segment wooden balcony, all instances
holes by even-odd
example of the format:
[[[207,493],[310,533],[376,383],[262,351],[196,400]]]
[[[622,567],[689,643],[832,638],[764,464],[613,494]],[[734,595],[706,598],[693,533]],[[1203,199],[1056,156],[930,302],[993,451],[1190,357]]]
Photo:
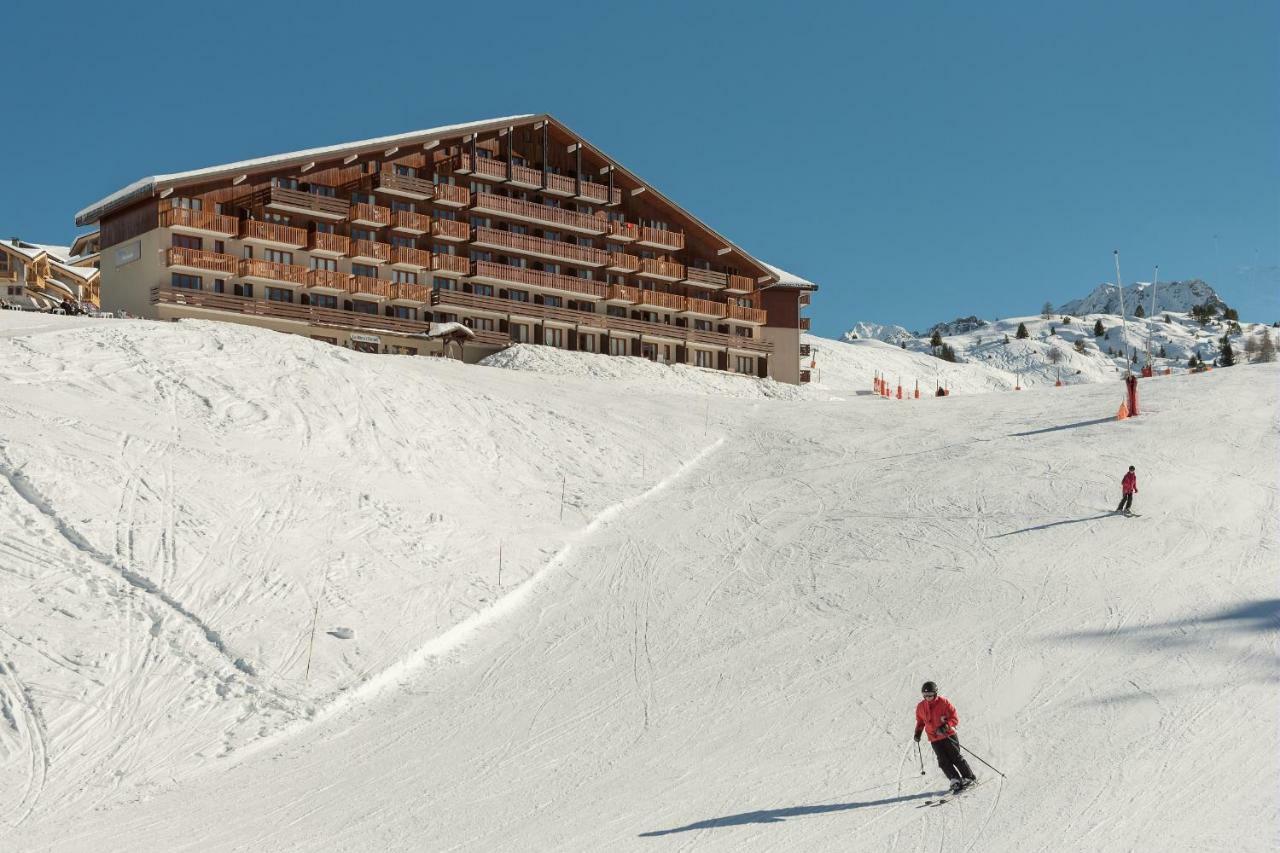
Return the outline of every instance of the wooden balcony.
[[[307,286],[313,288],[323,288],[332,290],[343,291],[347,290],[350,274],[339,272],[335,270],[311,269],[307,275]]]
[[[608,254],[608,269],[615,271],[634,273],[640,269],[640,259],[635,256],[618,252],[612,252]]]
[[[697,298],[687,297],[684,313],[713,318],[725,318],[727,311],[726,303]]]
[[[431,224],[431,234],[433,238],[448,241],[462,242],[470,239],[470,230],[467,223],[456,220],[433,218]]]
[[[639,289],[634,287],[622,285],[610,284],[608,290],[607,299],[610,301],[619,301],[631,304],[636,304],[640,298]]]
[[[562,241],[545,239],[486,227],[477,227],[472,229],[471,239],[474,245],[567,262],[575,265],[602,266],[607,262],[608,257],[606,253],[592,247],[580,246]]]
[[[422,284],[400,283],[394,283],[392,289],[393,299],[414,302],[427,303],[431,302],[431,287]]]
[[[264,190],[261,195],[264,207],[285,212],[294,212],[320,218],[339,220],[346,218],[348,214],[349,202],[343,199],[283,187],[271,186]]]
[[[286,225],[258,220],[242,220],[240,224],[240,239],[249,242],[300,249],[306,247],[308,240],[307,231],[303,229]]]
[[[638,242],[642,245],[673,250],[682,250],[685,245],[685,237],[683,233],[669,230],[647,227],[641,227]]]
[[[666,261],[655,259],[641,259],[639,275],[670,281],[679,281],[685,277],[685,269],[684,265],[671,261]]]
[[[235,217],[221,215],[206,211],[183,208],[170,208],[160,211],[159,225],[176,231],[225,237],[236,237],[239,230],[239,222]]]
[[[809,383],[811,380],[811,371],[807,369],[800,370],[800,383],[803,384]]]
[[[469,153],[457,154],[449,163],[453,171],[460,174],[472,175],[502,181],[506,180],[506,162],[490,157],[477,157],[474,161]]]
[[[574,277],[483,261],[474,261],[471,265],[470,275],[473,279],[508,284],[574,293],[596,299],[607,298],[608,288],[602,284]]]
[[[727,291],[733,293],[750,293],[756,291],[756,284],[755,280],[746,276],[736,275],[730,274],[726,284]]]
[[[810,331],[811,319],[808,317],[800,317],[799,320],[799,326],[800,330],[806,332]]]
[[[642,307],[650,307],[678,311],[684,311],[686,307],[686,298],[679,295],[641,288],[638,292],[638,305]]]
[[[347,236],[316,231],[310,233],[307,248],[312,254],[337,257],[346,255],[349,249],[349,240]]]
[[[717,289],[727,287],[729,274],[690,266],[686,268],[685,281],[691,285]]]
[[[426,200],[432,198],[435,193],[435,186],[431,179],[399,174],[391,170],[383,170],[375,175],[373,183],[374,192],[416,200]]]
[[[361,295],[378,297],[391,298],[393,293],[393,283],[386,280],[360,275],[352,275],[347,284],[347,291],[354,295]]]
[[[573,196],[576,191],[576,181],[571,177],[555,173],[548,172],[546,189],[548,193],[569,197]]]
[[[799,295],[798,305],[804,307],[811,305],[811,295],[810,291],[802,290]]]
[[[430,251],[407,247],[397,246],[391,246],[390,265],[415,269],[429,269],[432,265],[432,255]]]
[[[349,217],[351,224],[373,227],[384,227],[390,224],[390,208],[364,203],[356,203],[349,206]]]
[[[726,304],[727,311],[726,315],[728,319],[751,324],[764,324],[767,318],[767,314],[765,310],[761,309],[744,307],[731,303]]]
[[[285,264],[258,259],[240,259],[238,275],[243,278],[250,278],[260,280],[272,284],[285,284],[298,286],[307,285],[309,269],[300,265]]]
[[[473,208],[478,211],[495,213],[504,217],[593,234],[603,234],[608,228],[608,220],[601,216],[589,215],[537,203],[500,196],[490,193],[478,193],[473,201]]]
[[[511,177],[508,183],[524,188],[532,189],[541,188],[542,184],[542,170],[513,164]]]
[[[635,224],[621,220],[610,219],[608,223],[608,227],[607,234],[610,240],[616,241],[627,242],[634,241],[638,239],[640,235],[640,227]]]
[[[812,348],[810,344],[802,343],[799,348],[799,353],[801,357],[810,357]]]
[[[429,215],[408,211],[393,211],[390,224],[393,230],[416,235],[426,234],[430,231],[432,219]]]
[[[441,253],[432,253],[430,271],[455,275],[467,275],[470,271],[470,262],[468,258],[460,256]]]
[[[461,208],[470,205],[471,195],[469,188],[448,184],[435,184],[434,202],[441,205]]]
[[[576,198],[586,201],[608,205],[620,204],[622,200],[622,191],[615,187],[611,194],[608,185],[584,179],[581,182],[581,189]]]
[[[171,267],[179,267],[189,269],[219,273],[230,276],[237,274],[239,258],[232,255],[177,247],[171,247],[166,250],[166,266]]]
[[[390,245],[370,240],[359,239],[350,241],[348,256],[356,261],[375,264],[388,262],[390,258]]]

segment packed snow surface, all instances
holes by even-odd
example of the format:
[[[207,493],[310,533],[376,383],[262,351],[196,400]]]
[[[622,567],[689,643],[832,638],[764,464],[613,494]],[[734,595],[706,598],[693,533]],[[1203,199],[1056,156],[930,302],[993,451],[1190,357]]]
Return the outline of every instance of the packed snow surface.
[[[1142,381],[1142,415],[1116,422],[1120,382],[897,402],[829,392],[824,399],[781,399],[701,389],[667,366],[644,378],[485,368],[436,359],[363,355],[297,337],[226,324],[40,318],[0,311],[0,849],[23,851],[713,850],[846,851],[1271,850],[1277,842],[1280,720],[1275,701],[1280,604],[1275,591],[1279,366],[1253,365]],[[932,678],[959,708],[961,742],[1007,775],[970,760],[984,784],[951,803],[928,807],[944,784],[925,747],[923,777],[911,735],[920,682]],[[1111,515],[1127,465],[1138,468],[1137,518]],[[872,340],[846,344],[850,361],[878,347],[931,360]]]

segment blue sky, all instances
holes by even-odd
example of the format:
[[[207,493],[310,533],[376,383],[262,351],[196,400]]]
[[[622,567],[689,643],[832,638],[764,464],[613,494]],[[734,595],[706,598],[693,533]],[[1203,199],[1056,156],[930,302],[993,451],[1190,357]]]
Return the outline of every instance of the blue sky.
[[[550,112],[753,254],[815,280],[814,331],[834,336],[861,319],[920,327],[959,315],[1010,316],[1081,296],[1112,275],[1112,248],[1121,249],[1124,280],[1148,280],[1156,263],[1163,279],[1204,277],[1248,320],[1280,320],[1280,82],[1280,6],[1273,2],[1169,3],[957,4],[688,2],[511,4],[255,3],[252,18],[234,4],[85,4],[71,13],[46,2],[19,0],[6,14],[6,79],[0,156],[7,167],[0,236],[69,243],[76,209],[142,176],[443,124],[522,112]]]

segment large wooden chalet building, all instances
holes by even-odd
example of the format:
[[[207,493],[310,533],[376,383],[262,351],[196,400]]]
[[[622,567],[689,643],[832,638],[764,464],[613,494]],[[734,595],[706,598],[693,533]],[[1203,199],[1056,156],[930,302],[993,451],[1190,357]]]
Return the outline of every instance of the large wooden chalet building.
[[[799,383],[800,333],[809,323],[800,313],[816,286],[755,259],[546,114],[526,115],[445,127],[140,180],[79,212],[76,225],[99,225],[102,309],[143,317],[223,319],[295,333],[364,351],[421,354],[455,353],[471,362],[516,342],[682,363]],[[459,330],[454,322],[470,329],[447,348],[440,330]]]

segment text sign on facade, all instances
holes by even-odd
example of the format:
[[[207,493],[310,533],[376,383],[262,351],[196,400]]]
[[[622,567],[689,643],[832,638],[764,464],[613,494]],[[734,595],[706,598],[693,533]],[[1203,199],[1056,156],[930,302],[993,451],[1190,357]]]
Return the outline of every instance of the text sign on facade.
[[[116,248],[115,255],[115,265],[118,267],[131,263],[139,259],[141,255],[140,241],[136,241]]]
[[[380,337],[375,335],[371,335],[359,333],[351,333],[350,337],[352,341],[363,343],[378,344],[380,343]]]

